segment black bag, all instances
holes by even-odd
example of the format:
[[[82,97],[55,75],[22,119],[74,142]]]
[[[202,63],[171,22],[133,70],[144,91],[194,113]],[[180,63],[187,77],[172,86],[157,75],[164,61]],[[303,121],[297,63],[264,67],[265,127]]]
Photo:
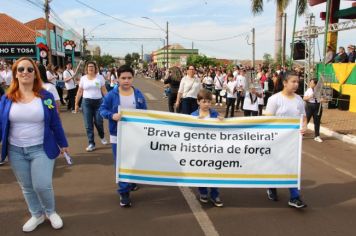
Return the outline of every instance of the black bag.
[[[61,89],[65,88],[65,82],[61,80],[57,80],[56,83],[56,87],[61,88]]]

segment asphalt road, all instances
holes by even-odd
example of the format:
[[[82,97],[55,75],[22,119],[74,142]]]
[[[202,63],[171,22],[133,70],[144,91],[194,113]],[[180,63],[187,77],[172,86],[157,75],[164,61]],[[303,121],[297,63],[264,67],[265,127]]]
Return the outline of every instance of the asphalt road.
[[[272,202],[267,199],[265,189],[221,189],[221,196],[226,207],[216,208],[211,205],[201,206],[194,197],[197,189],[187,188],[144,186],[132,194],[133,207],[128,209],[120,208],[115,182],[113,161],[110,146],[103,146],[97,139],[97,150],[91,153],[84,151],[87,144],[82,115],[63,112],[61,116],[70,145],[70,151],[74,161],[74,166],[68,166],[63,157],[58,158],[55,169],[54,182],[57,210],[64,220],[64,228],[60,230],[53,230],[48,221],[38,227],[31,235],[103,235],[107,236],[122,235],[153,235],[157,236],[194,235],[269,235],[280,236],[284,235],[356,236],[356,147],[337,140],[325,138],[325,142],[319,143],[313,141],[311,133],[307,134],[303,141],[302,182],[302,195],[309,207],[302,210],[291,209],[287,205],[289,190],[279,190],[280,201]],[[0,166],[0,236],[22,235],[22,226],[29,216],[22,194],[9,165]],[[143,91],[148,101],[149,109],[167,111],[167,100],[163,99],[163,90],[161,82],[143,78],[136,78],[135,85]]]

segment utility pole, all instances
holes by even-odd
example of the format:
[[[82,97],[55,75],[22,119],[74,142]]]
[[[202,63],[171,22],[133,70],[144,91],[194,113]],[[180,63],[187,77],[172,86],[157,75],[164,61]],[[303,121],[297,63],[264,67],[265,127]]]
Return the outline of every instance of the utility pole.
[[[194,42],[192,42],[192,49],[194,49]]]
[[[45,14],[45,20],[46,34],[46,38],[48,49],[48,62],[52,64],[52,56],[51,45],[50,34],[49,23],[49,19],[50,5],[49,7],[50,0],[45,0],[44,6]]]
[[[255,67],[255,28],[252,28],[252,53],[253,51],[252,55],[253,53],[252,58],[252,63],[253,68],[254,72],[256,68]]]
[[[283,36],[282,53],[282,65],[285,66],[286,62],[286,25],[287,17],[287,13],[284,13],[283,16],[284,23],[283,30]]]
[[[167,20],[166,25],[166,66],[167,70],[169,67],[169,53],[168,49],[169,45],[169,35],[168,24],[169,24]]]
[[[141,56],[142,64],[144,59],[143,48],[143,43],[141,46]]]
[[[82,45],[83,43],[82,48],[83,52],[82,53],[83,60],[85,60],[86,54],[86,41],[87,43],[85,35],[85,30],[83,27],[83,34]]]

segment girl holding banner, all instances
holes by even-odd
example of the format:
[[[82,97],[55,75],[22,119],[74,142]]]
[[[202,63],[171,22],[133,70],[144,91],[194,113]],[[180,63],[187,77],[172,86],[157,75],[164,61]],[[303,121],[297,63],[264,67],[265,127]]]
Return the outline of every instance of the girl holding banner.
[[[280,93],[275,94],[268,99],[265,115],[269,116],[292,117],[298,117],[303,116],[303,124],[301,130],[301,134],[304,134],[306,130],[306,114],[303,100],[300,96],[295,93],[297,91],[299,84],[299,80],[297,76],[291,75],[285,75],[283,82],[283,89]],[[299,190],[296,188],[290,188],[290,199],[288,205],[295,208],[303,208],[308,206],[301,200]],[[267,190],[268,198],[273,201],[278,201],[277,189],[272,188]]]
[[[133,69],[130,66],[124,65],[117,70],[118,82],[119,86],[115,86],[104,98],[103,102],[100,107],[100,115],[105,118],[109,120],[110,142],[112,145],[112,149],[114,161],[116,162],[117,140],[117,124],[121,119],[121,115],[119,111],[119,105],[121,108],[134,109],[147,109],[146,101],[141,91],[137,89],[132,86],[134,75]],[[131,207],[130,191],[134,191],[138,189],[137,185],[132,183],[123,182],[119,182],[118,185],[119,189],[117,190],[120,195],[120,206],[125,207]]]

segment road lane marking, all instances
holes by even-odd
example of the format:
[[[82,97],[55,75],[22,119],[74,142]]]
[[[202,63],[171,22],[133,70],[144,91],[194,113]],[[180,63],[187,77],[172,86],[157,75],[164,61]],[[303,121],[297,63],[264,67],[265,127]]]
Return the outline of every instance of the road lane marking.
[[[341,168],[337,167],[332,164],[331,164],[327,161],[316,156],[310,153],[303,151],[302,153],[306,155],[307,155],[315,160],[319,161],[328,166],[338,171],[343,174],[352,178],[356,179],[356,175],[355,175],[348,171]]]
[[[199,224],[204,233],[205,236],[217,236],[219,235],[214,226],[212,222],[207,214],[202,208],[200,203],[199,202],[196,198],[191,189],[186,187],[179,187],[179,188],[187,202],[191,210]]]
[[[159,100],[150,93],[146,92],[145,94],[144,92],[145,97],[149,100],[153,101],[157,100]]]

